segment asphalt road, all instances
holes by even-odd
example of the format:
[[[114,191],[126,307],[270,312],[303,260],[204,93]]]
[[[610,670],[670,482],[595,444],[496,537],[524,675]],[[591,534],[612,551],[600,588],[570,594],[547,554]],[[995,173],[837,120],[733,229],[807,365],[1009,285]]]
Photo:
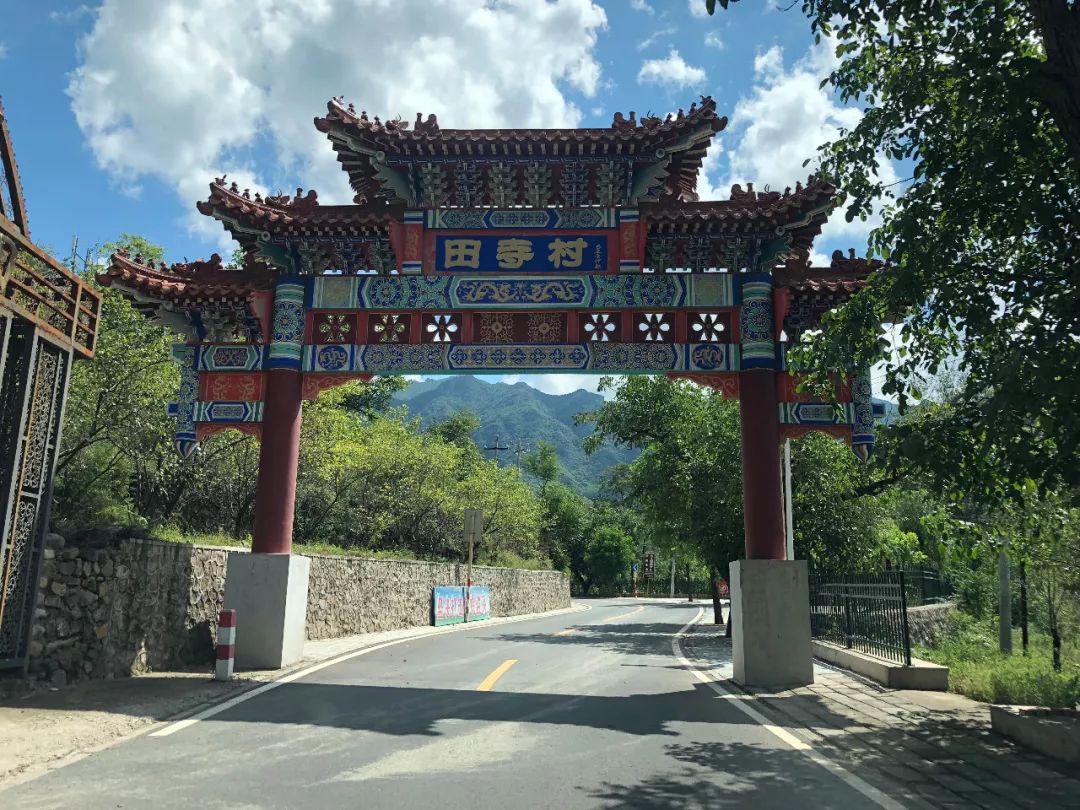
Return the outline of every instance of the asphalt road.
[[[699,605],[591,601],[592,610],[415,639],[360,655],[272,689],[166,736],[142,736],[105,750],[0,794],[2,807],[155,808],[190,807],[539,808],[858,807],[875,806],[839,776],[794,748],[696,677],[673,652],[672,637],[699,613]]]

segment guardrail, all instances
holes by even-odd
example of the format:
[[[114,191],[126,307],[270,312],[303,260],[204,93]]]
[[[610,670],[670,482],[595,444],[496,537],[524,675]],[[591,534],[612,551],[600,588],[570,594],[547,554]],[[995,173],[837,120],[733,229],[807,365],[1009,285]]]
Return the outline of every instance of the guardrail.
[[[8,227],[0,218],[0,304],[72,347],[82,357],[93,357],[101,305],[101,295],[53,257],[30,241],[14,227]]]
[[[812,638],[834,643],[873,656],[899,662],[909,667],[911,663],[911,649],[908,623],[905,572],[900,570],[871,574],[811,574],[809,578],[811,627]]]

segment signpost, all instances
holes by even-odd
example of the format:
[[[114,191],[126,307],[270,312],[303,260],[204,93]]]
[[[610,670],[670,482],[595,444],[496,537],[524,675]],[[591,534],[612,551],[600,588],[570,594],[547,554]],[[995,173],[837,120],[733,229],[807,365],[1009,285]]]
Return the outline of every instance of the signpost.
[[[644,555],[643,570],[643,575],[645,580],[651,580],[654,578],[655,570],[655,552],[648,552]]]
[[[483,521],[482,510],[474,508],[466,508],[464,514],[464,533],[468,548],[468,556],[465,595],[465,621],[468,621],[470,601],[471,577],[475,544],[480,542],[482,533]]]

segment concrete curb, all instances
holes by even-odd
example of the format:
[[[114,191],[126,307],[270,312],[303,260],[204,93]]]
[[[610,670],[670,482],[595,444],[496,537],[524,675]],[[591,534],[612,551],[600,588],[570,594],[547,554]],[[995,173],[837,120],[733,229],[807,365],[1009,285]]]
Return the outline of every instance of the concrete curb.
[[[927,691],[948,691],[948,667],[913,658],[910,666],[882,660],[819,640],[812,640],[811,645],[813,656],[828,663],[852,671],[888,688]]]
[[[1025,746],[1062,761],[1080,765],[1080,713],[1075,710],[1058,710],[1029,706],[991,705],[990,710],[993,730]]]

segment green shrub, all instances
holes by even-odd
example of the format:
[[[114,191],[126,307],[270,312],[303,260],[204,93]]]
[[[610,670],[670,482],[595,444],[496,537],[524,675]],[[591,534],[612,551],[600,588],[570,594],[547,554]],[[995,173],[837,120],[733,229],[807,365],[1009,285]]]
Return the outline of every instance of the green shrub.
[[[985,702],[1061,707],[1072,707],[1080,702],[1080,653],[1075,644],[1067,645],[1063,651],[1064,665],[1061,673],[1053,671],[1049,636],[1033,629],[1030,635],[1029,653],[1023,656],[1019,631],[1014,632],[1014,654],[1002,655],[998,649],[998,633],[996,621],[991,619],[976,619],[967,614],[957,612],[947,631],[933,648],[919,648],[912,652],[919,657],[949,666],[949,687],[951,691]]]

